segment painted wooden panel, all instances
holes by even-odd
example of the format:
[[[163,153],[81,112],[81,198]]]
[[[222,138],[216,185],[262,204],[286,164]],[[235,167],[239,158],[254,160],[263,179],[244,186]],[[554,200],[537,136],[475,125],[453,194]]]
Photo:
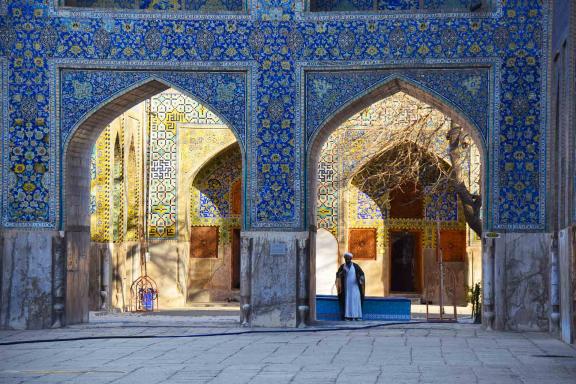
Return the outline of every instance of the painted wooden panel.
[[[219,227],[211,226],[206,226],[204,227],[192,227],[190,241],[190,258],[218,258],[218,233]]]
[[[464,261],[466,253],[466,231],[462,230],[440,230],[440,246],[442,250],[443,256],[443,260],[448,262],[459,261]]]
[[[376,228],[354,228],[349,230],[349,251],[353,254],[355,259],[370,260],[376,260],[376,240],[377,232]]]

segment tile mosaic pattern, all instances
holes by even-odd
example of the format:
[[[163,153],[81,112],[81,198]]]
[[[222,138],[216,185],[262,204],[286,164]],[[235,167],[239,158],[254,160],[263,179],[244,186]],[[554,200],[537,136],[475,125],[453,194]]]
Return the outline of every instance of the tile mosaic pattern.
[[[448,193],[443,193],[427,194],[425,201],[425,220],[434,221],[438,220],[443,221],[459,221],[458,210],[458,199],[456,193]]]
[[[183,95],[167,93],[162,93],[150,99],[150,128],[149,157],[150,161],[149,176],[149,221],[148,234],[150,238],[170,239],[175,237],[177,233],[177,161],[178,127],[180,108],[186,108]]]
[[[108,101],[132,88],[151,80],[157,79],[189,93],[205,105],[219,112],[222,117],[233,126],[242,142],[246,138],[246,118],[245,114],[246,102],[246,82],[245,75],[241,73],[190,73],[137,71],[72,70],[68,69],[61,72],[61,89],[62,97],[61,101],[62,115],[66,117],[60,129],[61,142],[65,144],[76,127],[90,113]]]
[[[181,124],[223,125],[218,117],[204,106],[182,93],[173,91],[167,91],[151,98],[150,106],[151,138],[149,151],[151,159],[150,170],[150,214],[148,231],[151,238],[175,238],[177,234],[178,223],[177,210],[178,188],[177,183],[179,132]],[[240,160],[239,166],[243,165]]]
[[[357,219],[362,220],[382,220],[388,218],[388,210],[380,206],[364,192],[358,188],[356,196],[357,205],[356,212]]]
[[[101,242],[106,242],[111,240],[111,219],[110,215],[111,181],[111,155],[110,132],[110,127],[107,127],[99,137],[94,147],[91,162],[91,235],[92,241]]]
[[[312,63],[318,68],[350,64],[350,69],[376,70],[376,75],[360,77],[368,80],[355,86],[355,93],[365,91],[372,79],[383,75],[379,68],[400,63],[416,68],[412,72],[422,73],[422,82],[436,94],[447,98],[480,127],[486,138],[493,172],[486,178],[490,204],[487,214],[487,228],[514,231],[545,229],[547,77],[547,29],[548,11],[541,3],[513,0],[498,5],[495,12],[484,14],[389,14],[374,16],[327,15],[318,23],[312,16],[294,12],[292,4],[274,0],[253,0],[251,14],[235,19],[226,16],[157,18],[130,11],[108,14],[102,11],[92,19],[55,11],[51,3],[14,0],[9,3],[7,15],[0,17],[0,54],[10,57],[8,86],[4,87],[10,104],[4,143],[4,225],[11,227],[56,227],[60,196],[58,168],[60,157],[53,145],[59,140],[54,113],[56,107],[66,108],[62,91],[51,93],[56,82],[54,62],[67,60],[80,67],[106,60],[119,70],[135,65],[193,66],[203,64],[235,69],[249,62],[254,70],[250,83],[250,108],[246,107],[248,94],[245,81],[233,82],[242,89],[243,98],[229,97],[238,93],[228,84],[237,74],[219,73],[220,79],[200,86],[189,84],[204,81],[171,71],[171,84],[197,92],[203,88],[210,105],[237,130],[236,116],[242,116],[246,127],[250,116],[251,134],[245,136],[250,149],[249,192],[251,196],[248,228],[304,228],[303,180],[304,136],[300,126],[313,127],[322,122],[323,114],[306,110],[306,90],[300,95],[300,67]],[[487,92],[488,109],[478,96],[474,107],[443,93],[447,90],[465,95],[468,87],[476,88],[475,82],[462,77],[457,82],[437,76],[435,66],[466,65],[471,72],[492,64],[494,83],[482,82],[477,92]],[[77,95],[87,100],[71,98],[79,106],[98,107],[100,94],[87,92],[88,86],[79,86]],[[94,88],[104,90],[115,83],[105,70],[96,70]],[[70,118],[61,113],[61,125],[64,129]],[[340,91],[331,90],[338,100],[346,102]],[[73,83],[63,88],[74,94]],[[478,118],[488,111],[488,120]],[[315,117],[308,124],[309,112]]]
[[[339,198],[339,181],[338,177],[339,171],[339,159],[338,146],[336,135],[332,134],[328,139],[322,148],[318,165],[317,214],[317,222],[316,224],[318,228],[323,228],[329,231],[337,238],[338,232]]]
[[[376,3],[372,0],[317,0],[311,2],[310,10],[313,12],[349,11],[361,11],[376,10],[397,11],[418,10],[420,4],[419,0],[378,0]]]
[[[351,11],[367,11],[371,10],[388,11],[414,11],[418,10],[437,11],[468,11],[473,0],[424,0],[423,4],[418,0],[378,0],[375,2],[372,0],[317,0],[311,2],[310,10],[314,12]],[[489,6],[490,0],[483,0],[483,7]]]
[[[242,157],[239,145],[233,145],[220,152],[201,168],[194,179],[191,191],[191,198],[190,221],[192,226],[219,226],[220,243],[230,243],[232,228],[240,228],[240,215],[231,212],[232,196],[233,185],[242,178]]]

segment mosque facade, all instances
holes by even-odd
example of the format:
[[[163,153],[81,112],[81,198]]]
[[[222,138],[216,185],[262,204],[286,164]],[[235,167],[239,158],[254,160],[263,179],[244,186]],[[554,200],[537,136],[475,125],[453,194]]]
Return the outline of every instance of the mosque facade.
[[[549,330],[569,342],[574,339],[575,244],[574,164],[574,5],[569,1],[548,2],[517,0],[286,1],[268,0],[230,1],[0,0],[0,65],[2,124],[2,259],[0,323],[4,328],[43,328],[86,321],[89,308],[102,304],[96,293],[104,280],[90,274],[99,266],[92,255],[112,250],[107,243],[121,243],[123,259],[130,254],[129,246],[145,236],[161,250],[175,285],[161,290],[178,302],[210,294],[219,300],[237,295],[245,325],[291,327],[311,323],[314,314],[316,243],[321,230],[333,234],[341,249],[350,247],[351,229],[368,229],[357,221],[395,211],[392,206],[377,213],[358,190],[341,197],[357,210],[332,216],[319,208],[319,172],[325,169],[323,149],[344,123],[376,103],[402,93],[431,106],[467,131],[478,149],[480,175],[477,188],[482,197],[482,237],[475,238],[483,288],[483,325],[495,329]],[[391,220],[373,224],[374,257],[384,257]],[[422,231],[421,249],[433,249],[426,239],[426,201],[436,199],[430,196],[422,202],[421,218],[396,218],[414,220],[411,230]],[[472,238],[458,214],[458,203],[444,197],[455,218],[441,225]],[[131,276],[142,257],[156,258],[133,250],[132,265],[123,260],[121,276]],[[341,238],[327,223],[340,219]],[[123,299],[110,291],[109,305]],[[201,237],[206,248],[189,245]],[[147,209],[144,223],[136,219],[143,209]]]

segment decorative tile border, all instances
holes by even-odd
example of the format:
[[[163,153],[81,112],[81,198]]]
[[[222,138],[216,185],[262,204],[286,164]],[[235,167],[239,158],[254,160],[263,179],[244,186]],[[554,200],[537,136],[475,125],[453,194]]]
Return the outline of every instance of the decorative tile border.
[[[6,209],[8,186],[7,180],[3,180],[5,175],[10,163],[9,160],[9,122],[8,107],[9,103],[8,96],[8,75],[9,67],[7,58],[0,57],[0,110],[2,116],[0,120],[1,127],[2,147],[2,152],[3,156],[1,161],[2,165],[0,169],[0,180],[4,181],[0,193],[1,194],[0,198],[3,203],[0,206],[0,217],[2,217],[2,222],[0,222],[0,227],[3,227],[4,217]]]

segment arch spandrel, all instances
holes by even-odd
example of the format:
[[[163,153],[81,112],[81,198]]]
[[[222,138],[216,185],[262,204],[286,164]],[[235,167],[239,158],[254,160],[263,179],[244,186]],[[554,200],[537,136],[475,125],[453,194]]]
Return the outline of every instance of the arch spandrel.
[[[242,72],[171,72],[147,71],[66,69],[61,72],[60,89],[61,120],[60,129],[60,141],[64,148],[79,126],[102,108],[115,101],[115,110],[117,114],[161,91],[172,87],[205,105],[219,117],[235,134],[241,143],[245,144],[247,127],[246,114],[246,75]],[[134,103],[118,99],[127,95],[138,101]],[[141,87],[150,85],[158,89],[147,92]]]
[[[305,130],[308,143],[312,142],[319,130],[333,119],[340,117],[341,121],[352,115],[348,111],[350,105],[357,105],[354,109],[358,111],[374,102],[400,91],[407,93],[441,110],[453,109],[467,116],[479,132],[478,138],[486,140],[490,125],[491,109],[490,90],[491,76],[489,67],[471,68],[437,69],[433,68],[416,70],[412,69],[368,69],[364,70],[306,71],[305,79],[306,113]]]

